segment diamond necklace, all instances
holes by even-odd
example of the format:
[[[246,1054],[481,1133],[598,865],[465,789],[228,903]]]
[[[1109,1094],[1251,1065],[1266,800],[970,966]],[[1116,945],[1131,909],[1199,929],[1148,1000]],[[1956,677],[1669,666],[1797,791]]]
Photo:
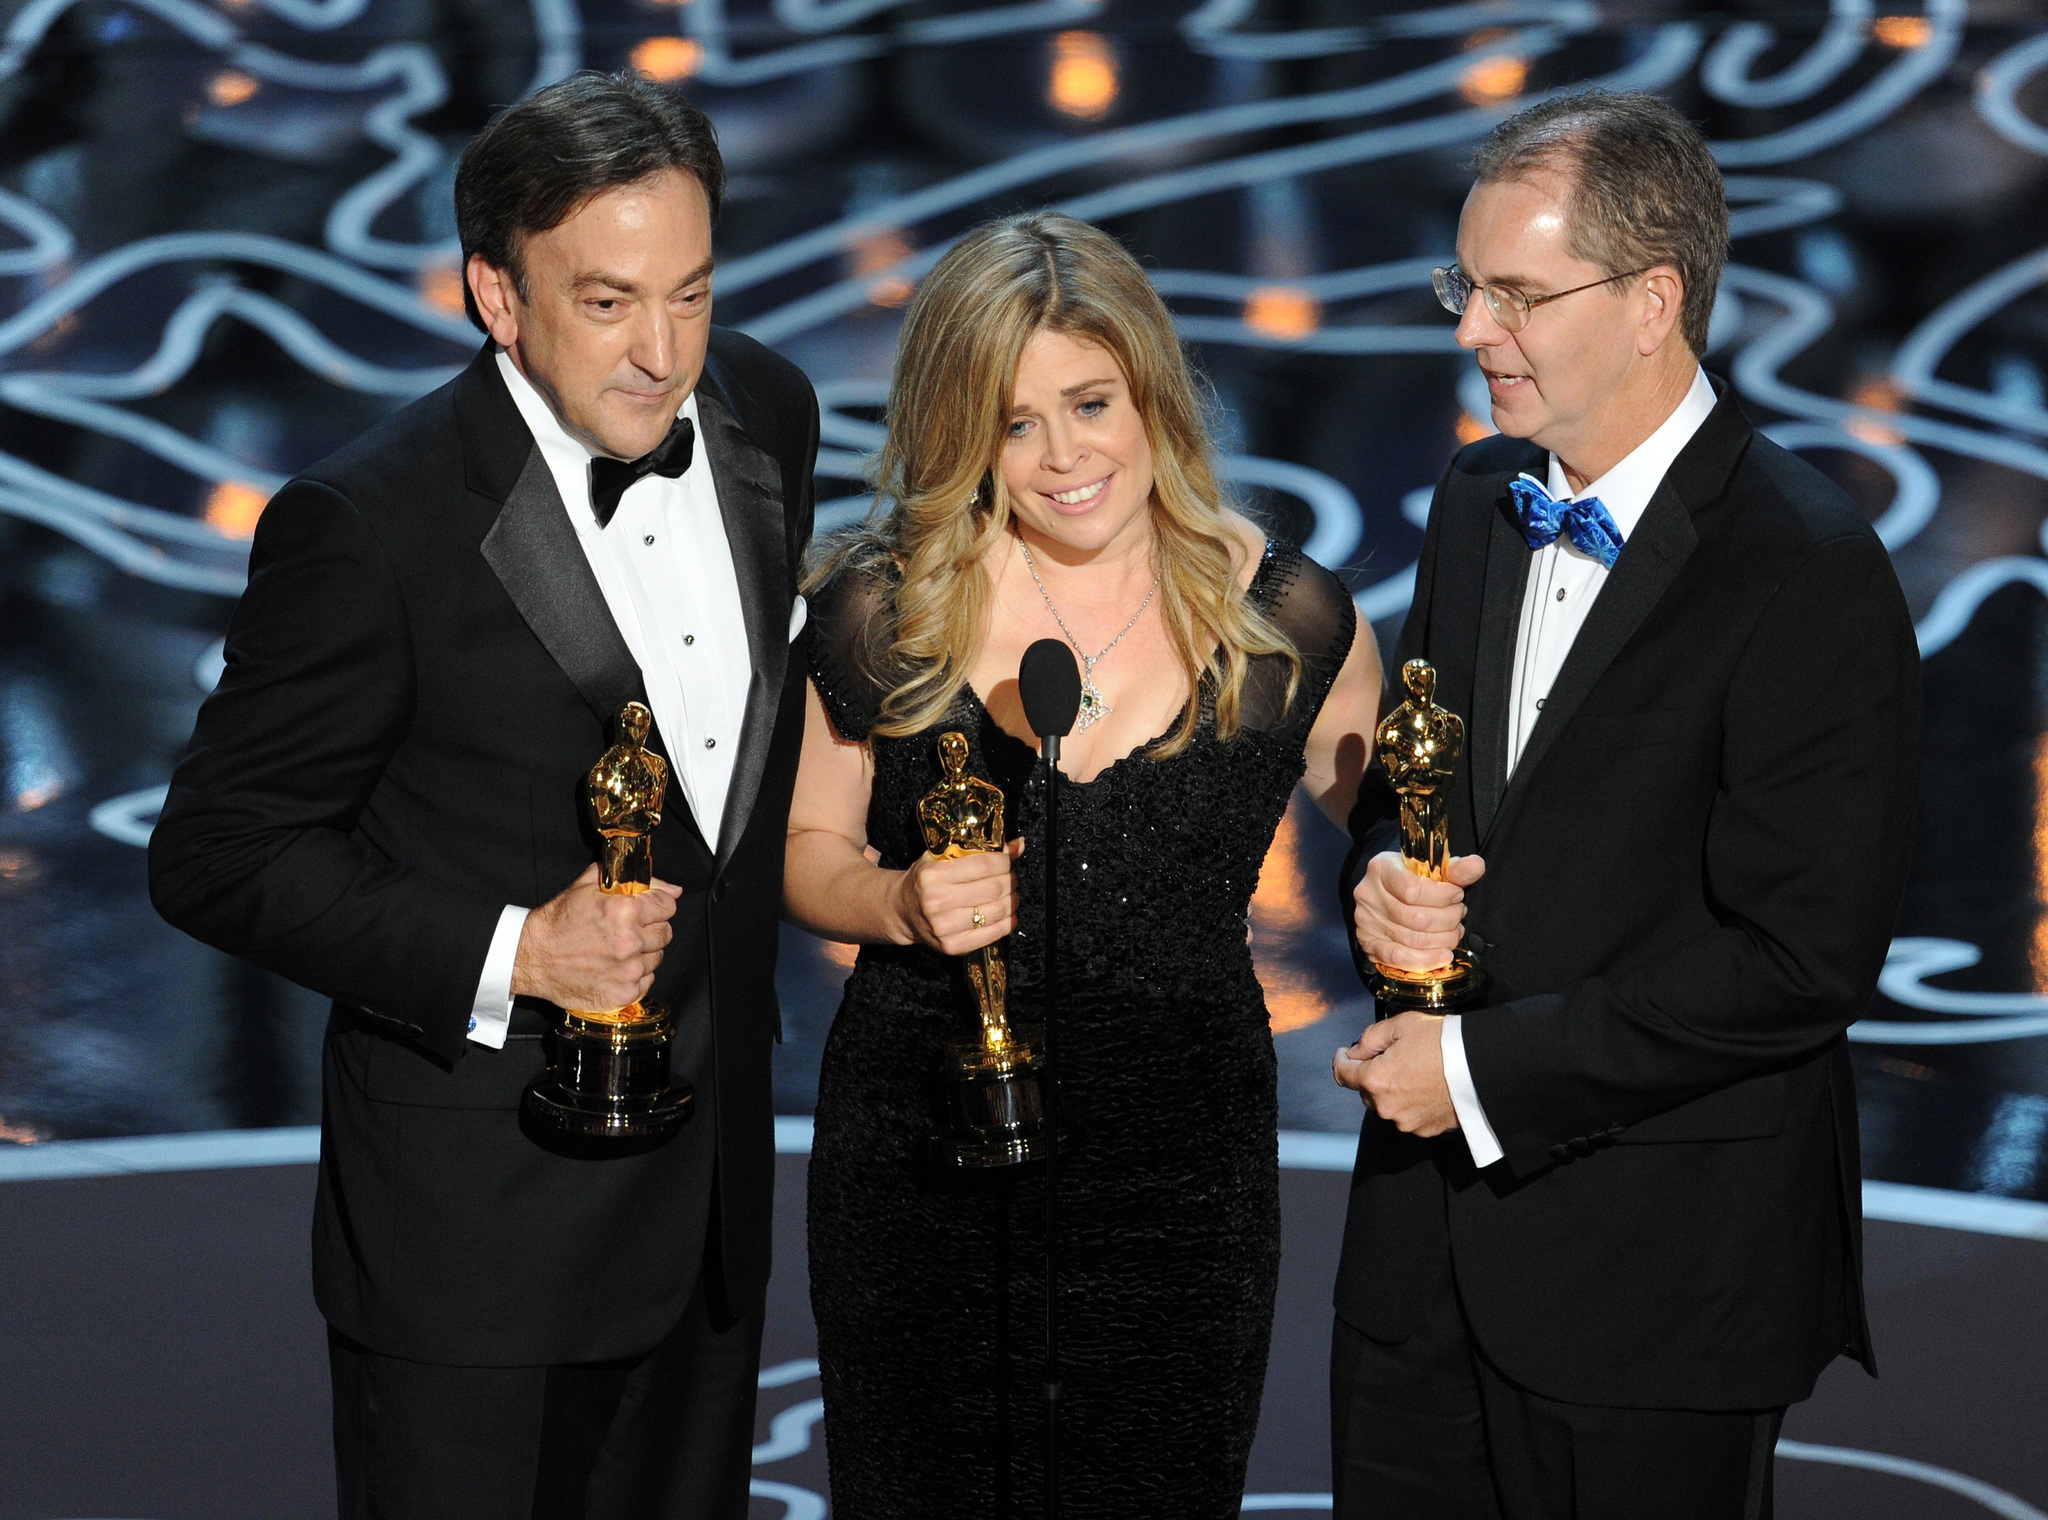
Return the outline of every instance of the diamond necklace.
[[[1160,577],[1156,572],[1151,587],[1136,613],[1118,634],[1093,656],[1085,653],[1052,600],[1036,568],[1034,559],[1028,545],[1020,535],[1019,540],[1027,566],[1047,608],[1082,662],[1081,702],[1077,718],[1077,727],[1084,731],[1095,722],[1113,711],[1092,679],[1092,669],[1138,624],[1160,586]]]

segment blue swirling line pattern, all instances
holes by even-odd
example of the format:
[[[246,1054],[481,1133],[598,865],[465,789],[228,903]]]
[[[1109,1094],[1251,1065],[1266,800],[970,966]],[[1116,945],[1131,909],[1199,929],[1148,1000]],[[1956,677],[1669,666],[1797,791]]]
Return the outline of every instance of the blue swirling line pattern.
[[[903,229],[1055,176],[1275,128],[1380,114],[1448,95],[1476,60],[1539,58],[1600,24],[1597,8],[1576,2],[1450,7],[1383,18],[1367,26],[1245,33],[1246,0],[1208,0],[1180,20],[1190,46],[1221,57],[1311,57],[1394,40],[1504,27],[1475,51],[1352,88],[1211,108],[1020,154],[893,199],[729,263],[720,273],[727,297],[833,257],[863,233]],[[368,230],[376,215],[441,164],[440,148],[406,123],[446,96],[438,63],[407,43],[373,49],[358,63],[311,62],[250,41],[236,22],[184,0],[132,1],[255,76],[314,90],[398,86],[369,110],[364,130],[393,160],[338,198],[327,219],[328,253],[250,234],[194,233],[140,241],[89,262],[0,325],[0,354],[21,347],[122,278],[173,260],[237,261],[290,271],[465,348],[475,340],[467,326],[374,274],[446,260],[448,245],[381,243]],[[2048,451],[2008,434],[1847,403],[1794,388],[1780,373],[1832,325],[1832,303],[1811,284],[1740,264],[1729,268],[1723,302],[1746,331],[1731,366],[1743,392],[1792,416],[1766,430],[1788,447],[1851,450],[1891,473],[1896,493],[1877,529],[1895,550],[1934,518],[1940,481],[1913,443],[1969,455],[2048,479]],[[412,396],[443,381],[451,366],[398,370],[346,350],[284,304],[227,283],[199,290],[169,316],[155,355],[121,376],[23,370],[0,378],[0,400],[120,438],[200,478],[274,489],[282,477],[114,403],[164,392],[186,372],[210,323],[230,316],[260,328],[309,370],[346,390]],[[0,509],[58,528],[128,572],[180,587],[234,595],[245,576],[246,543],[183,515],[78,486],[11,456],[0,456]],[[1473,138],[1513,106],[1465,111],[1140,177],[1065,201],[1069,212],[1101,218],[1213,192],[1314,173]],[[1603,82],[1654,89],[1698,62],[1708,92],[1736,104],[1792,104],[1816,94],[1849,67],[1870,7],[1839,0],[1814,47],[1767,80],[1748,73],[1770,40],[1756,23],[1729,28],[1703,57],[1699,29],[1683,22],[1657,28],[1639,56]],[[2048,249],[1982,278],[1923,321],[1894,357],[1893,374],[1909,397],[2004,429],[2048,432],[2048,412],[1939,379],[1940,360],[1974,325],[2048,276]],[[1789,161],[1846,138],[1897,110],[1952,60],[1966,11],[1960,0],[1938,0],[1926,10],[1932,35],[1831,110],[1772,136],[1714,147],[1731,169]],[[1263,332],[1236,316],[1176,312],[1189,341],[1361,355],[1450,351],[1450,328],[1337,321],[1296,337]],[[1310,506],[1310,553],[1340,564],[1360,546],[1365,520],[1348,486],[1291,461],[1232,455],[1225,467],[1234,482],[1292,493]],[[865,304],[879,279],[918,278],[950,245],[943,239],[896,263],[838,282],[752,317],[744,326],[768,341],[784,340]],[[1731,236],[1742,237],[1821,221],[1840,207],[1840,193],[1820,182],[1730,174]],[[1947,647],[1990,593],[2017,582],[2048,591],[2048,560],[2010,555],[1969,566],[1940,591],[1919,627],[1925,655]],[[707,48],[707,79],[730,85],[823,66],[818,41],[734,62],[719,0],[700,0],[677,23]],[[1977,81],[1977,108],[2009,140],[2048,153],[2048,133],[2018,113],[2017,92],[2048,60],[2048,37],[2034,37],[2000,54]],[[74,247],[69,229],[27,198],[0,192],[0,215],[26,242],[0,253],[0,274],[61,269]],[[931,41],[910,21],[887,37],[829,38],[833,30],[894,7],[894,0],[778,0],[777,19],[794,32],[861,48]],[[1420,286],[1444,253],[1292,281],[1318,301],[1336,304]],[[580,20],[569,0],[535,0],[536,88],[580,61]],[[961,38],[1071,24],[1100,8],[1090,0],[940,17]],[[1953,1025],[1865,1020],[1858,1039],[1905,1042],[1908,1032],[1952,1029],[1946,1041],[2021,1038],[2039,1031],[2025,1018]],[[1241,303],[1261,282],[1252,277],[1165,269],[1156,280],[1169,299]],[[0,76],[14,72],[73,0],[33,0],[8,23]],[[264,9],[307,31],[330,31],[362,16],[369,0],[262,0]],[[873,425],[844,417],[819,473],[860,481]],[[155,788],[108,801],[94,815],[104,832],[134,841],[145,836]],[[1399,616],[1413,587],[1412,563],[1358,592],[1361,610],[1376,620]],[[869,496],[828,501],[825,519],[842,522],[868,508]],[[1743,319],[1758,304],[1783,312],[1774,322]]]

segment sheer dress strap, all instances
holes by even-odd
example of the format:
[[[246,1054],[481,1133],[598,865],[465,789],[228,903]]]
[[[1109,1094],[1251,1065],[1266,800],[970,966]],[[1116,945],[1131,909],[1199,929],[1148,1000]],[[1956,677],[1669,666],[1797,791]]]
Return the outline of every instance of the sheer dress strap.
[[[885,690],[876,677],[885,665],[896,584],[894,577],[882,568],[844,562],[809,594],[809,671],[827,714],[841,738],[865,742],[878,718]]]
[[[1301,659],[1300,681],[1291,704],[1287,703],[1287,662],[1271,656],[1256,659],[1246,681],[1243,712],[1246,726],[1263,730],[1285,729],[1304,736],[1313,724],[1358,635],[1356,604],[1335,575],[1300,551],[1270,542],[1246,594],[1248,600],[1289,637]]]

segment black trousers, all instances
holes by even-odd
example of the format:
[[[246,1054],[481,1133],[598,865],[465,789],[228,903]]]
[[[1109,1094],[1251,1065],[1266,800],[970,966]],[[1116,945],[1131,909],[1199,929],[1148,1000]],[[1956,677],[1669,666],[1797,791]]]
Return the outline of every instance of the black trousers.
[[[716,1329],[702,1283],[674,1330],[651,1352],[623,1362],[500,1368],[453,1367],[414,1362],[373,1352],[329,1330],[340,1520],[746,1520],[763,1315],[759,1311]]]
[[[1520,1388],[1492,1367],[1472,1342],[1447,1260],[1416,1333],[1396,1344],[1379,1343],[1340,1318],[1336,1323],[1331,1370],[1334,1512],[1339,1520],[1771,1520],[1772,1458],[1784,1410],[1734,1412],[1611,1408],[1562,1403]]]

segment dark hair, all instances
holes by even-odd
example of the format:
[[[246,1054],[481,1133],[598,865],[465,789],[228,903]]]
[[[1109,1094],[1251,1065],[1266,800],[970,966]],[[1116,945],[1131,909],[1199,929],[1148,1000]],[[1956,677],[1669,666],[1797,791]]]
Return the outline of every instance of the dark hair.
[[[674,168],[694,175],[705,191],[714,223],[720,206],[725,175],[713,125],[699,108],[639,75],[582,71],[551,85],[501,112],[469,143],[460,160],[454,186],[455,213],[465,271],[472,254],[509,273],[522,298],[527,294],[521,248],[526,237],[556,228],[594,195]],[[473,324],[485,328],[464,275],[464,307]]]
[[[1570,252],[1613,275],[1662,263],[1676,268],[1684,284],[1681,332],[1695,357],[1705,353],[1712,308],[1728,245],[1728,214],[1722,174],[1700,132],[1665,100],[1647,93],[1588,90],[1549,99],[1498,124],[1481,143],[1471,165],[1480,183],[1525,179],[1547,170],[1563,174],[1571,185],[1566,204]]]

